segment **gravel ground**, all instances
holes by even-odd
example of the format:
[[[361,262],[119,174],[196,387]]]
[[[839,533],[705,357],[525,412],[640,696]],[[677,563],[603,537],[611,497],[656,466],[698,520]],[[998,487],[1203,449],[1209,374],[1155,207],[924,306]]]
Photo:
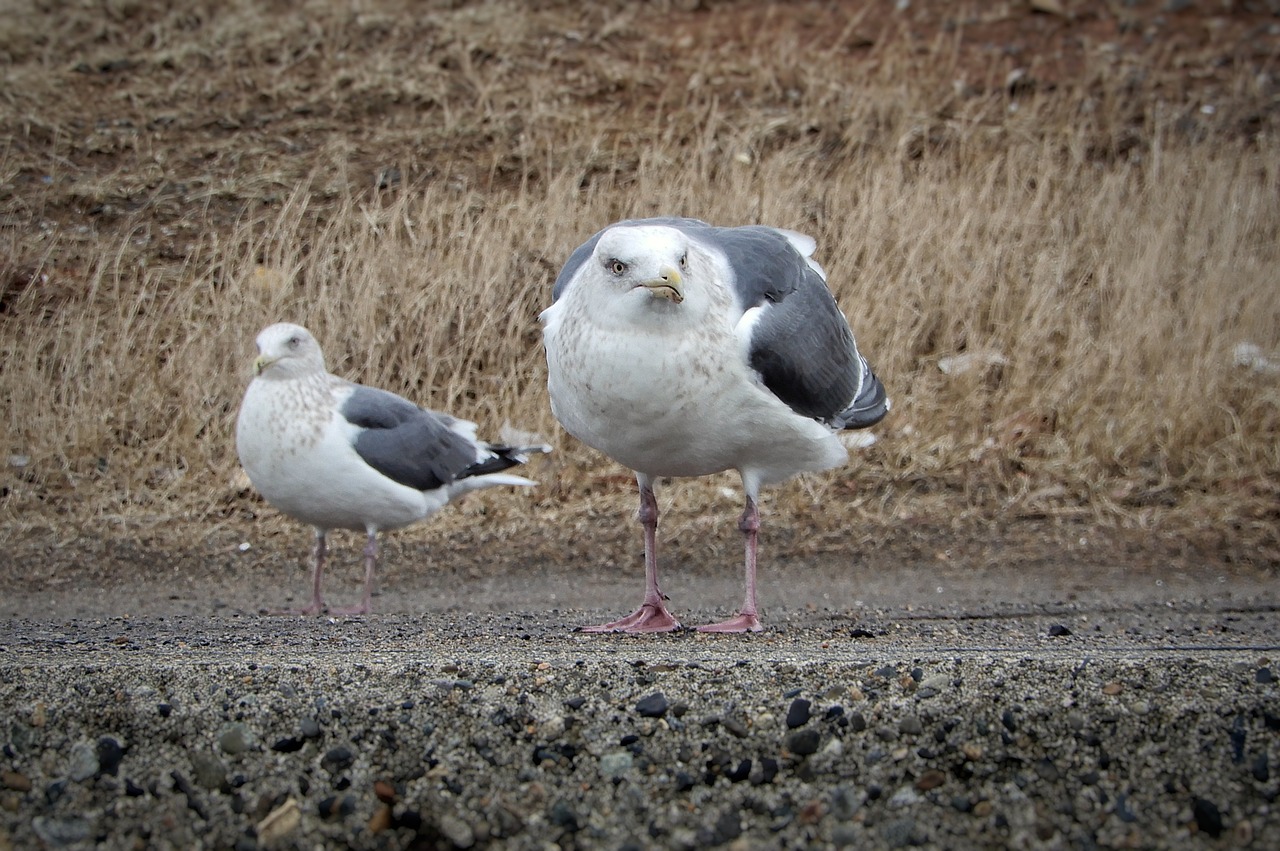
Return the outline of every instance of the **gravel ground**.
[[[1280,689],[1273,660],[1280,636],[1273,582],[1206,574],[1167,584],[1118,570],[1085,583],[1106,593],[1079,592],[1081,576],[987,597],[999,578],[931,574],[942,586],[968,589],[943,601],[901,579],[897,596],[876,587],[887,605],[842,612],[792,604],[792,599],[823,599],[824,573],[783,574],[793,596],[768,611],[769,630],[756,636],[586,636],[567,627],[618,614],[612,610],[510,609],[506,586],[456,587],[424,615],[396,611],[350,620],[274,618],[187,592],[122,617],[84,588],[49,616],[33,599],[10,597],[0,632],[0,847],[215,848],[637,848],[1280,847]],[[581,589],[586,598],[630,600],[633,582]],[[466,612],[456,602],[471,597],[493,607]],[[722,612],[689,611],[691,623]]]

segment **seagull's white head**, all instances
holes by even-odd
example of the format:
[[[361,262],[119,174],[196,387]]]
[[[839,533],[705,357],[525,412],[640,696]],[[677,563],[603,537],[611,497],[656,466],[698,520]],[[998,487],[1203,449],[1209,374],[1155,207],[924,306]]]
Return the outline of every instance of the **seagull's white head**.
[[[259,354],[253,365],[255,376],[294,378],[326,371],[324,357],[318,342],[308,330],[301,326],[289,323],[277,323],[264,328],[255,339]]]
[[[645,300],[664,300],[679,306],[686,298],[686,279],[690,271],[691,240],[678,229],[665,226],[645,225],[615,227],[602,234],[596,246],[591,262],[596,264],[598,274],[610,289],[620,292],[633,293]]]

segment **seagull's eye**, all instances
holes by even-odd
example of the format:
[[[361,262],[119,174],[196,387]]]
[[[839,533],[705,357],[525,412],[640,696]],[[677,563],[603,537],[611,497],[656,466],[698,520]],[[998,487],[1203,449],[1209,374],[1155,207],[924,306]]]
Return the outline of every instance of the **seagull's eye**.
[[[687,253],[681,255],[679,259],[679,266],[681,270],[687,269]]]
[[[612,274],[619,276],[626,272],[627,266],[623,261],[617,259],[613,259],[607,262],[607,267]]]
[[[298,348],[301,343],[301,339],[295,335],[288,340],[288,346],[292,349]]]

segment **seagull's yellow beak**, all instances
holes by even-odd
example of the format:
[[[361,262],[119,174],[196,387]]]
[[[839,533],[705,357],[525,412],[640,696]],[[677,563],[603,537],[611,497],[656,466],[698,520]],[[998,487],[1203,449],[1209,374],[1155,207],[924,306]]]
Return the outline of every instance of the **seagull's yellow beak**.
[[[261,375],[263,371],[270,367],[274,363],[276,359],[264,354],[258,356],[253,362],[253,372],[255,376]]]
[[[644,283],[643,286],[649,290],[653,296],[668,299],[677,304],[681,303],[685,299],[682,287],[682,278],[678,270],[669,266],[664,266],[659,271],[658,277]]]

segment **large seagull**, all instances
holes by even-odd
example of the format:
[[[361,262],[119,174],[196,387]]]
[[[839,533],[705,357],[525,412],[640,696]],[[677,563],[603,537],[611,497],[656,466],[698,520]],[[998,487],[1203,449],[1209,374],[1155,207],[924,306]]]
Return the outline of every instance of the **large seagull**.
[[[686,217],[619,221],[598,232],[573,252],[554,283],[553,304],[542,313],[552,411],[569,433],[636,472],[645,548],[645,596],[639,609],[618,620],[584,629],[589,632],[654,632],[681,629],[660,588],[657,569],[655,480],[661,477],[697,477],[735,468],[744,484],[745,506],[738,525],[745,538],[745,599],[737,615],[698,629],[711,632],[760,631],[756,579],[760,487],[803,473],[834,468],[848,459],[838,431],[876,425],[890,409],[885,390],[857,348],[850,327],[828,288],[822,268],[812,258],[815,240],[795,232],[765,226],[717,227]]]

